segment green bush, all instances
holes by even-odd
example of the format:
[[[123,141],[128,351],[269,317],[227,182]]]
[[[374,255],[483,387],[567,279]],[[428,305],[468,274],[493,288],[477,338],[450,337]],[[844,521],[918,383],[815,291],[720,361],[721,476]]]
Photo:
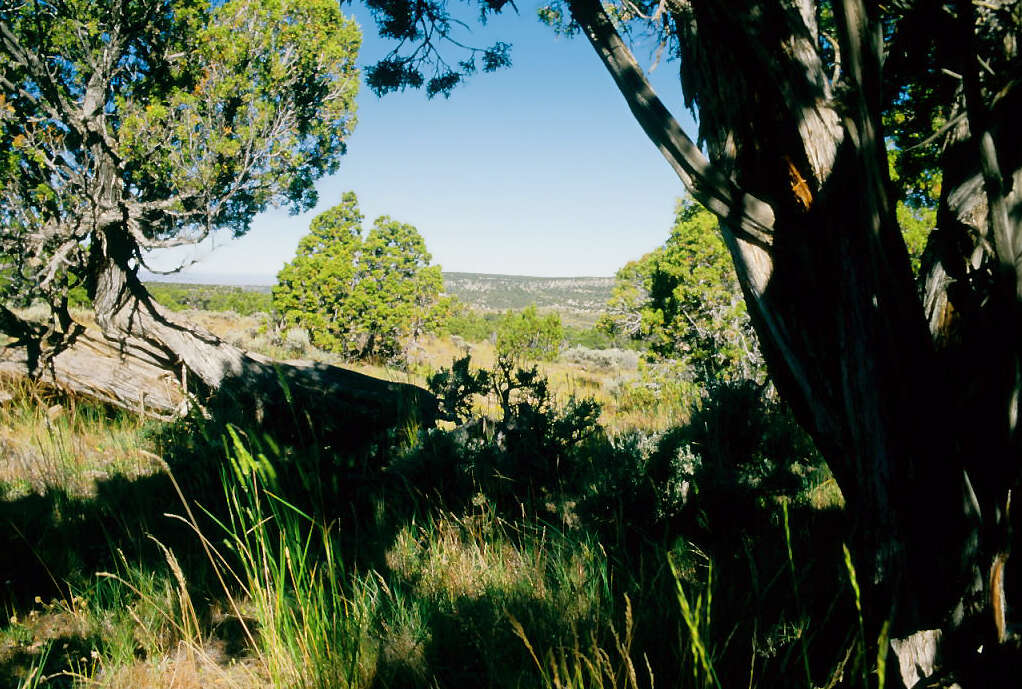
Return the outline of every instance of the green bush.
[[[629,349],[640,350],[645,346],[642,341],[633,339],[620,332],[608,332],[608,328],[600,327],[582,328],[565,325],[564,330],[564,340],[567,346],[578,346],[590,349]]]
[[[355,193],[346,192],[339,204],[313,218],[309,233],[299,243],[296,257],[279,272],[277,285],[273,290],[273,304],[287,325],[304,327],[309,331],[316,346],[349,358],[397,360],[402,353],[404,340],[415,337],[433,324],[442,284],[440,266],[430,266],[431,257],[420,234],[413,226],[395,221],[385,216],[377,218],[368,233],[363,233],[362,218]]]
[[[471,397],[478,395],[490,395],[500,407],[500,418],[491,422],[482,420],[462,427],[459,438],[434,434],[424,450],[430,477],[420,476],[414,483],[446,477],[444,493],[450,496],[455,485],[467,492],[478,486],[503,504],[510,505],[526,495],[551,495],[577,492],[571,486],[578,482],[578,467],[585,463],[584,448],[589,440],[606,435],[599,425],[600,405],[591,399],[571,399],[562,407],[553,403],[547,380],[536,367],[522,368],[511,357],[499,356],[492,370],[471,370],[467,356],[429,378],[428,387],[440,399],[441,409],[449,419],[464,423],[472,411]],[[440,469],[437,462],[457,465]],[[468,493],[463,493],[454,500],[467,499]]]
[[[256,313],[269,313],[272,309],[271,295],[269,293],[233,286],[203,285],[191,285],[167,283],[150,283],[146,287],[157,302],[173,311],[194,310],[233,312],[245,317]]]
[[[564,331],[559,315],[554,312],[541,317],[535,306],[530,306],[519,312],[507,312],[497,328],[496,348],[498,355],[515,361],[536,360],[551,361],[557,357],[564,335]]]
[[[439,334],[445,334],[459,337],[472,342],[481,342],[489,340],[495,336],[503,315],[495,312],[480,312],[461,302],[455,300],[450,314],[438,327]]]

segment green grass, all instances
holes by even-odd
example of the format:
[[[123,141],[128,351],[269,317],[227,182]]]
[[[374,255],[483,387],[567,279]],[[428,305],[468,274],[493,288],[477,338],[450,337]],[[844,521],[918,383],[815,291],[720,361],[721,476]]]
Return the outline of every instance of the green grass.
[[[4,386],[11,399],[0,407],[0,448],[4,456],[0,466],[0,498],[13,499],[32,494],[43,494],[53,487],[77,496],[92,495],[98,482],[115,475],[133,478],[153,473],[156,466],[152,443],[148,433],[154,426],[130,413],[110,410],[99,405],[52,393],[23,382]]]
[[[217,552],[211,564],[219,570],[224,580],[235,580],[241,590],[235,595],[227,585],[224,592],[243,627],[246,637],[274,686],[321,688],[366,686],[372,675],[375,651],[368,631],[380,596],[376,579],[352,574],[351,582],[335,542],[334,525],[320,523],[273,492],[273,479],[240,443],[235,443],[234,470],[223,475],[228,521],[218,521],[226,536],[225,545],[234,557]],[[251,610],[253,625],[247,626],[239,613],[243,606]]]
[[[301,444],[286,445],[254,428],[236,428],[198,417],[167,427],[25,387],[0,409],[6,452],[0,517],[9,527],[1,544],[15,559],[1,564],[0,685],[52,687],[392,687],[599,688],[824,686],[842,672],[857,684],[884,666],[859,627],[855,589],[832,582],[856,580],[840,548],[843,517],[833,482],[821,468],[796,463],[789,484],[773,484],[744,463],[784,446],[783,417],[764,413],[763,441],[741,444],[753,458],[726,455],[729,411],[742,396],[704,404],[695,426],[662,433],[601,429],[576,442],[551,432],[569,416],[555,399],[552,410],[524,413],[505,432],[461,435],[408,423],[353,449],[305,428]],[[42,460],[18,463],[10,458],[31,455]]]

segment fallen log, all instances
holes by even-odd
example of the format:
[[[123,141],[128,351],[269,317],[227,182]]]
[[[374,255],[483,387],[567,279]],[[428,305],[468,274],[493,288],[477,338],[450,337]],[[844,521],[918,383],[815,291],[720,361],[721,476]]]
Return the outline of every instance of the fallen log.
[[[325,434],[355,430],[361,435],[385,429],[413,417],[429,425],[436,419],[436,399],[425,390],[414,385],[383,380],[335,366],[304,360],[278,361],[239,349],[196,327],[177,320],[162,320],[161,327],[173,329],[179,338],[199,342],[223,361],[215,388],[181,359],[172,360],[165,349],[148,339],[127,335],[116,340],[76,323],[71,334],[56,344],[47,344],[43,327],[20,319],[7,309],[0,312],[0,329],[12,339],[0,350],[0,376],[10,379],[28,379],[150,417],[166,420],[179,418],[195,407],[260,425],[292,426],[299,418]]]
[[[33,352],[33,342],[16,341],[5,346],[0,354],[0,374],[7,379],[28,379],[76,395],[83,395],[111,405],[152,417],[167,420],[183,416],[187,411],[187,396],[171,371],[156,365],[135,353],[123,351],[117,346],[96,333],[85,331],[77,335],[71,345],[52,352],[41,362],[37,362],[39,355]]]

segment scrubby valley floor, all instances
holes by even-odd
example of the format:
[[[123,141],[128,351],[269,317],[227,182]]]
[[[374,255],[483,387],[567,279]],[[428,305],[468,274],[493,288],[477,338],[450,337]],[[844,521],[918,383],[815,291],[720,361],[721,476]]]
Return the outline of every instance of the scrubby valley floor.
[[[340,432],[327,437],[298,417],[285,433],[269,433],[242,420],[194,417],[160,424],[38,388],[4,383],[0,414],[0,601],[0,685],[20,687],[601,687],[863,686],[878,668],[856,617],[855,575],[842,554],[842,499],[811,445],[766,390],[751,384],[722,385],[691,405],[641,374],[637,352],[574,346],[515,385],[512,405],[478,394],[458,421],[427,427],[412,416],[396,428],[354,444]],[[283,358],[331,356],[315,350],[299,331],[273,332],[262,317],[193,311],[199,324],[248,348]],[[495,367],[493,344],[449,336],[422,339],[404,370],[368,367],[361,370],[420,384],[468,352],[473,372]]]

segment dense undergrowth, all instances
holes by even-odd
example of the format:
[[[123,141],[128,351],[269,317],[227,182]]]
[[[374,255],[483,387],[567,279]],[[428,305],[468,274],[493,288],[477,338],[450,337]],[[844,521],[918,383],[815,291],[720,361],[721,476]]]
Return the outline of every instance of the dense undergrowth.
[[[841,544],[844,528],[840,496],[810,444],[765,387],[750,383],[722,384],[709,391],[685,424],[666,432],[610,432],[600,424],[599,404],[581,398],[557,403],[539,372],[503,366],[482,374],[465,360],[431,380],[452,423],[426,428],[413,417],[383,434],[354,441],[341,430],[328,437],[298,417],[264,428],[199,415],[165,426],[24,387],[2,406],[3,452],[39,469],[33,476],[0,475],[2,498],[0,682],[19,687],[653,687],[861,686],[876,681],[877,659],[867,657]],[[498,414],[475,417],[470,397],[483,391],[498,399]]]

